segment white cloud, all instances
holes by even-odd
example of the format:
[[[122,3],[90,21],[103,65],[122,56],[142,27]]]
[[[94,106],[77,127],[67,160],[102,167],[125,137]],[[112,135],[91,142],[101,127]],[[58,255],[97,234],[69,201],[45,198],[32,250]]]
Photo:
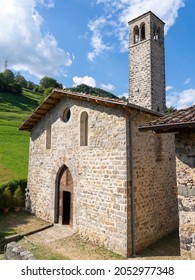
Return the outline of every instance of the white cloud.
[[[108,50],[111,48],[104,43],[103,42],[103,36],[101,32],[99,31],[107,25],[106,19],[102,17],[101,17],[97,19],[89,22],[88,26],[91,32],[92,32],[91,45],[93,49],[93,51],[88,53],[88,60],[93,61],[95,57],[102,53],[103,51]]]
[[[96,87],[96,82],[94,78],[92,77],[87,76],[81,77],[75,76],[74,78],[73,76],[73,80],[74,84],[73,85],[74,87],[81,84],[85,84],[92,87]]]
[[[95,29],[90,28],[91,24],[89,24],[89,28],[92,33],[92,39],[91,43],[93,51],[88,54],[88,59],[92,60],[98,55],[107,49],[104,41],[109,37],[117,38],[119,42],[120,46],[120,51],[124,52],[128,50],[128,22],[134,18],[146,12],[151,11],[155,13],[159,17],[166,23],[165,28],[165,34],[170,27],[174,24],[178,15],[178,10],[184,6],[185,0],[165,0],[161,1],[157,0],[94,0],[95,4],[102,4],[104,8],[104,15],[94,21],[97,23],[100,21],[104,20],[103,24],[96,24]],[[94,43],[94,36],[97,36],[101,42],[101,48],[97,48]],[[109,27],[109,32],[106,31]],[[112,47],[110,44],[109,49]]]
[[[174,107],[178,109],[186,108],[195,104],[195,89],[188,89],[181,92],[173,92],[168,94],[167,97],[167,107],[173,106]]]
[[[128,98],[128,92],[126,93],[122,93],[124,94],[119,95],[119,98],[124,97]]]
[[[192,79],[188,78],[184,81],[184,85],[189,84],[191,80]]]
[[[113,91],[115,88],[115,86],[109,83],[107,85],[102,83],[100,86],[101,88],[107,91]]]
[[[0,34],[0,47],[1,59],[5,60],[7,57],[8,63],[8,67],[17,71],[26,71],[40,79],[44,75],[52,76],[60,74],[65,71],[65,67],[70,65],[72,62],[70,55],[62,49],[58,47],[58,43],[53,35],[48,33],[44,34],[42,32],[43,19],[37,9],[37,5],[41,5],[47,8],[52,8],[54,4],[54,0],[11,0],[1,0],[2,9],[0,9],[0,26],[2,26]]]
[[[168,91],[173,90],[173,86],[166,86],[166,91]]]
[[[39,2],[40,4],[41,5],[47,8],[47,9],[54,8],[55,2],[54,4],[55,0],[37,0],[38,4]]]

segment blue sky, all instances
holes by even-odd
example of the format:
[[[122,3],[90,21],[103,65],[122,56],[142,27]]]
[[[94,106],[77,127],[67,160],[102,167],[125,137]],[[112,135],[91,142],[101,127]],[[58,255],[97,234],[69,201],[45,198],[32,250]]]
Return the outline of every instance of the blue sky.
[[[166,35],[165,40],[166,64],[167,106],[173,106],[180,109],[195,104],[195,56],[194,52],[195,46],[194,26],[195,10],[195,1],[191,0],[68,0],[0,0],[1,7],[0,14],[0,70],[3,71],[5,59],[8,59],[8,67],[14,71],[19,71],[28,79],[38,83],[43,76],[53,77],[65,87],[70,87],[82,83],[103,88],[119,96],[128,94],[128,21],[150,10],[166,22]]]

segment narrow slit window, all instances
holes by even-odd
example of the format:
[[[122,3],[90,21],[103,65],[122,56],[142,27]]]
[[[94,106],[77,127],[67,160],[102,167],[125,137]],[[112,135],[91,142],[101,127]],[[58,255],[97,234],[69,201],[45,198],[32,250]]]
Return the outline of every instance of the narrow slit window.
[[[87,146],[88,144],[88,116],[87,112],[82,112],[80,119],[80,146]]]
[[[156,42],[156,24],[154,24],[153,27],[153,38]]]
[[[50,120],[47,124],[46,135],[46,149],[51,149],[51,124]]]
[[[141,41],[144,40],[145,40],[145,23],[142,23],[141,28]]]

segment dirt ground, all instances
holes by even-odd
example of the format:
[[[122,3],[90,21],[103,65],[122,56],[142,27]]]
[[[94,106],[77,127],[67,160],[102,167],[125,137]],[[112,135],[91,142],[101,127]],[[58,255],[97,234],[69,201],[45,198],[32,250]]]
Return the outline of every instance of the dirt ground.
[[[106,260],[110,259],[111,260],[124,259],[123,257],[108,250],[102,247],[95,245],[88,241],[82,239],[68,227],[57,225],[46,230],[28,236],[19,241],[20,245],[30,250],[37,259],[80,260]],[[186,260],[193,259],[189,253],[180,250],[178,232],[176,231],[142,251],[137,253],[135,259],[148,260]],[[19,214],[12,213],[7,216],[0,215],[0,235],[4,234],[6,235],[30,231],[48,224],[47,222],[23,212]],[[4,259],[2,255],[0,255],[0,259]]]
[[[42,246],[43,250],[49,249],[57,258],[76,260],[83,259],[87,260],[98,259],[125,259],[121,256],[113,253],[105,249],[95,245],[91,243],[81,239],[79,236],[68,231],[61,236],[55,238],[51,237],[53,232],[56,231],[56,227],[44,231],[34,234],[28,237],[28,240],[22,240],[21,244],[26,247],[26,245],[32,251],[33,244],[38,246]],[[178,232],[176,231],[169,235],[150,246],[146,249],[140,252],[137,252],[135,259],[140,260],[188,260],[192,259],[190,253],[185,252],[180,250],[179,245],[179,241]],[[36,248],[34,252],[36,255]],[[31,245],[30,248],[28,246]],[[60,226],[59,231],[60,233]]]

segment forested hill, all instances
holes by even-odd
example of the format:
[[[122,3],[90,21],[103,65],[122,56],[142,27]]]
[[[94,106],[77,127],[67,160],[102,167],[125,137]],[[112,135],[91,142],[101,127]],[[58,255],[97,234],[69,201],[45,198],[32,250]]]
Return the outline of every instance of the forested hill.
[[[111,98],[115,99],[119,99],[120,98],[115,95],[109,92],[99,88],[93,87],[88,86],[84,84],[82,84],[75,87],[71,88],[68,89],[74,92],[81,92],[87,94],[93,95],[95,96]]]

